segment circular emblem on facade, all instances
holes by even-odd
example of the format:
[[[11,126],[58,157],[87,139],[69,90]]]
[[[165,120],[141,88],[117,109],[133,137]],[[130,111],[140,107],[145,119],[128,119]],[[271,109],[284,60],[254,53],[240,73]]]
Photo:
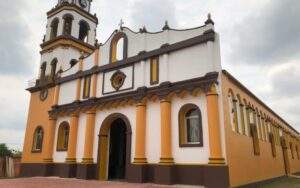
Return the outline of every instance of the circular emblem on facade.
[[[40,99],[41,101],[45,101],[47,99],[48,93],[48,89],[44,89],[40,91]]]
[[[126,78],[126,76],[123,72],[119,71],[116,71],[112,76],[110,80],[111,80],[111,84],[113,88],[117,91],[122,87]]]

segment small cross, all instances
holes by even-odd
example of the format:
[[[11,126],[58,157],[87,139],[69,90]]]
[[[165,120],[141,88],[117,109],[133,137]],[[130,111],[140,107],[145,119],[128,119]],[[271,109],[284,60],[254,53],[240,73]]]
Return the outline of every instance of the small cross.
[[[120,28],[121,30],[122,28],[124,23],[122,19],[121,19],[119,24]]]

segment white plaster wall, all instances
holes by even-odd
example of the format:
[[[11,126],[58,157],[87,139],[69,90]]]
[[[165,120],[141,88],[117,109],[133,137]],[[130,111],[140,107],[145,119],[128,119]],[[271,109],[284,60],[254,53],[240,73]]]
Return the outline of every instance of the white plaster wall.
[[[97,76],[97,88],[96,95],[97,97],[101,97],[102,96],[102,92],[103,82],[102,84],[103,80],[103,73],[99,73]]]
[[[149,51],[157,49],[161,47],[162,45],[167,43],[172,44],[191,38],[198,36],[203,34],[205,30],[213,29],[213,26],[209,25],[204,26],[192,29],[184,30],[166,30],[162,32],[154,33],[137,33],[133,32],[127,28],[124,28],[123,31],[127,36],[128,40],[128,57],[137,56],[139,52],[144,51]],[[109,64],[109,56],[111,41],[113,37],[116,32],[114,32],[110,37],[100,48],[101,53],[100,64]]]
[[[188,48],[183,49],[183,50],[172,53],[169,54],[168,61],[169,67],[168,65],[169,71],[169,81],[174,82],[204,76],[206,73],[214,71],[211,66],[211,64],[207,56],[206,49],[206,44],[202,44],[200,45],[199,45]],[[165,73],[164,67],[161,67],[161,74]]]
[[[47,62],[46,71],[46,75],[49,75],[51,72],[51,63],[53,59],[57,58],[58,61],[56,71],[57,73],[61,67],[63,71],[70,69],[70,61],[73,59],[78,59],[80,56],[81,55],[79,51],[73,48],[67,47],[69,48],[62,47],[58,47],[60,48],[56,48],[52,51],[42,54],[41,59],[41,65],[43,62]]]
[[[76,154],[77,161],[78,163],[82,162],[82,160],[84,152],[85,137],[86,123],[86,114],[80,114],[79,118],[78,129],[77,141]]]
[[[61,77],[65,77],[76,73],[79,71],[79,63],[77,63],[77,64],[70,68],[66,71],[61,74]]]
[[[67,82],[63,84],[61,84],[60,89],[58,104],[60,105],[74,102],[76,98],[76,80],[72,80],[74,81]]]
[[[161,138],[160,113],[160,105],[158,101],[156,102],[148,102],[147,104],[147,108],[146,113],[147,111],[146,122],[146,156],[149,164],[150,163],[158,163],[160,160],[161,142]]]
[[[196,97],[188,96],[182,99],[178,98],[174,98],[172,101],[172,146],[174,159],[176,163],[197,164],[206,164],[208,163],[209,155],[209,144],[208,127],[207,116],[206,103],[206,99],[204,94],[203,93],[200,97]],[[201,111],[202,119],[203,142],[203,147],[179,147],[178,115],[181,107],[187,103],[191,103],[197,105]]]
[[[70,118],[68,117],[59,117],[57,120],[55,131],[54,143],[53,152],[53,161],[58,163],[62,163],[66,161],[65,160],[67,156],[67,152],[65,151],[57,151],[57,145],[58,133],[59,125],[63,122],[65,121],[69,123],[70,125]]]
[[[83,64],[83,70],[87,70],[91,69],[94,65],[94,63],[95,53],[92,54],[88,56],[88,57],[84,59]]]
[[[120,113],[126,116],[128,119],[131,125],[132,133],[131,154],[131,161],[133,162],[135,150],[135,142],[136,124],[135,120],[136,120],[135,110],[135,106],[128,106],[124,108],[118,108],[110,109],[98,112],[97,111],[96,117],[96,121],[94,137],[93,156],[95,164],[97,162],[98,152],[98,136],[100,132],[100,128],[104,120],[110,115],[116,113]]]

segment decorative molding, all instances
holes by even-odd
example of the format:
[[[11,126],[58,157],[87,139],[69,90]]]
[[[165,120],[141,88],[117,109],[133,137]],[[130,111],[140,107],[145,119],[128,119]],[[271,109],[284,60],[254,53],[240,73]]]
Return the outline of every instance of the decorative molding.
[[[115,72],[112,76],[110,80],[111,81],[111,85],[116,91],[120,91],[119,90],[124,84],[126,78],[127,76],[121,71],[119,70]]]
[[[82,41],[70,35],[60,35],[62,36],[55,37],[55,38],[45,42],[40,45],[42,49],[40,52],[42,54],[47,52],[58,46],[63,46],[65,47],[70,46],[81,50],[86,53],[90,53],[89,54],[93,53],[96,48],[96,47]]]
[[[136,90],[103,97],[97,98],[93,98],[85,101],[75,102],[67,104],[57,106],[53,106],[51,111],[49,113],[50,116],[56,116],[62,113],[71,113],[79,109],[86,109],[93,108],[99,106],[104,106],[105,104],[117,101],[128,101],[132,100],[135,101],[146,97],[150,98],[155,95],[161,98],[165,98],[167,96],[171,93],[180,93],[185,90],[191,93],[198,88],[205,92],[213,84],[218,83],[218,72],[211,72],[202,77],[192,79],[173,83],[167,82],[169,83],[163,83],[158,86],[153,87],[149,88],[143,87]]]

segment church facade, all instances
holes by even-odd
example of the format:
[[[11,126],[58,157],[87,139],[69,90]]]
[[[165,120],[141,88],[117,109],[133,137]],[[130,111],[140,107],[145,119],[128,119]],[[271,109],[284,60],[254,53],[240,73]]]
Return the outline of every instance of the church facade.
[[[209,15],[203,26],[184,30],[171,29],[166,22],[161,31],[153,33],[147,31],[146,27],[141,28],[139,32],[135,32],[120,24],[120,28],[114,31],[107,41],[100,45],[96,39],[97,17],[90,13],[91,0],[59,0],[57,5],[47,13],[47,31],[41,47],[41,60],[39,77],[29,84],[28,90],[31,94],[21,169],[22,176],[55,176],[71,178],[109,180],[122,180],[133,182],[152,182],[160,184],[178,184],[201,185],[209,187],[233,187],[266,181],[293,173],[300,172],[299,133],[225,70],[222,71],[219,35],[215,32],[214,23]]]

